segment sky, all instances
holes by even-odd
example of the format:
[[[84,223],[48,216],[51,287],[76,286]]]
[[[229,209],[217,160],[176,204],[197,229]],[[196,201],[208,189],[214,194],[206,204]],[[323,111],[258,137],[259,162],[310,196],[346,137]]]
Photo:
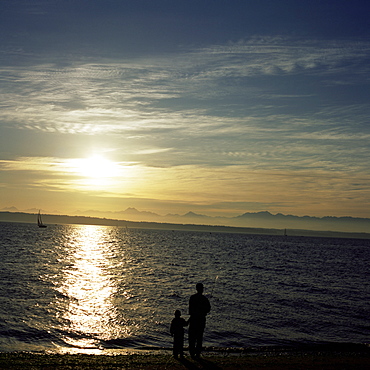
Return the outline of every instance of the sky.
[[[257,0],[158,0],[47,0],[0,0],[0,210],[15,207],[20,210],[37,209],[52,213],[73,214],[80,212],[118,212],[131,207],[160,214],[193,212],[213,216],[233,216],[248,212],[266,211],[293,215],[370,217],[370,43],[370,2],[354,0]]]

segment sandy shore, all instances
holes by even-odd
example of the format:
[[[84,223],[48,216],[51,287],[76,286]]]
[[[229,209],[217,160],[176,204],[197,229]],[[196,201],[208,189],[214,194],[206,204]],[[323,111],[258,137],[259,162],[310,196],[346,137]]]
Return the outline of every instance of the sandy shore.
[[[211,352],[205,352],[200,360],[194,360],[187,356],[182,360],[177,360],[173,358],[170,351],[136,351],[132,353],[109,355],[66,354],[16,353],[0,353],[0,369],[72,369],[76,370],[83,369],[185,369],[313,369],[347,369],[366,370],[370,369],[370,349],[367,345],[337,349],[324,348],[291,350],[281,349],[250,350],[231,353],[227,351]]]

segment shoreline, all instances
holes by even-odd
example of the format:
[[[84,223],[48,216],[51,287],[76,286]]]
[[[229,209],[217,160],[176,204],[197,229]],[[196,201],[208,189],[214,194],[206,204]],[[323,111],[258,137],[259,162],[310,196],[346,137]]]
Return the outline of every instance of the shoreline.
[[[308,345],[297,347],[255,347],[234,349],[226,348],[206,348],[199,360],[192,360],[186,351],[185,358],[181,360],[173,359],[171,348],[151,348],[114,350],[111,354],[54,353],[40,352],[36,353],[28,352],[0,352],[0,369],[137,369],[245,369],[335,369],[370,369],[370,346],[366,344],[358,344],[345,343],[341,344]]]
[[[47,220],[46,224],[53,225],[83,225],[112,226],[133,229],[138,229],[159,230],[205,232],[224,233],[231,233],[253,235],[285,236],[284,229],[276,227],[261,227],[244,225],[224,225],[196,223],[191,223],[188,219],[188,223],[151,221],[140,221],[113,219],[85,216],[75,216],[46,214]],[[370,239],[370,233],[363,231],[346,231],[318,229],[308,229],[300,228],[296,225],[289,228],[289,236],[300,237],[317,237],[363,239],[366,240]],[[0,211],[0,222],[23,223],[35,224],[35,214],[19,212]]]

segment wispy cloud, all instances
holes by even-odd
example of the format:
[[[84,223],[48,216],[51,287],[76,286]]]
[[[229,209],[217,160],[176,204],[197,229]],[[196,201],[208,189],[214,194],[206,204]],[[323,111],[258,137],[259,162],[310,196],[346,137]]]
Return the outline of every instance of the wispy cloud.
[[[0,163],[6,173],[21,171],[33,174],[33,183],[60,190],[78,188],[86,192],[86,181],[62,168],[66,161],[98,150],[109,154],[113,162],[130,165],[120,184],[105,189],[109,196],[127,194],[140,198],[172,199],[177,202],[191,196],[196,204],[218,204],[221,188],[225,202],[290,205],[310,192],[310,202],[317,203],[335,194],[341,199],[349,198],[355,193],[363,192],[355,199],[363,199],[370,174],[368,159],[370,154],[368,117],[370,112],[363,92],[369,89],[369,74],[370,44],[366,42],[307,41],[279,38],[255,38],[250,40],[171,53],[117,60],[101,59],[94,61],[65,60],[64,64],[39,63],[0,67],[0,142],[6,143],[7,137],[16,131],[35,134],[33,145],[22,149],[1,145],[8,159]],[[339,89],[350,84],[351,89]]]

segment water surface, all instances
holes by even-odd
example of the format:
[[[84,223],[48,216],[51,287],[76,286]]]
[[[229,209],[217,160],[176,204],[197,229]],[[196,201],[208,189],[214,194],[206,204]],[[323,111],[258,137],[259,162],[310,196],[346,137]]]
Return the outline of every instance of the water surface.
[[[0,351],[37,350],[103,351],[114,348],[138,348],[143,346],[170,347],[172,339],[168,331],[175,309],[180,309],[187,320],[188,299],[195,291],[195,284],[200,281],[205,284],[205,293],[210,299],[212,310],[208,318],[204,344],[208,346],[233,347],[276,345],[296,345],[304,343],[339,342],[365,343],[369,341],[368,304],[370,297],[368,267],[370,263],[370,240],[269,236],[181,231],[129,229],[113,227],[67,225],[49,225],[47,229],[39,229],[36,225],[15,223],[0,223]]]

